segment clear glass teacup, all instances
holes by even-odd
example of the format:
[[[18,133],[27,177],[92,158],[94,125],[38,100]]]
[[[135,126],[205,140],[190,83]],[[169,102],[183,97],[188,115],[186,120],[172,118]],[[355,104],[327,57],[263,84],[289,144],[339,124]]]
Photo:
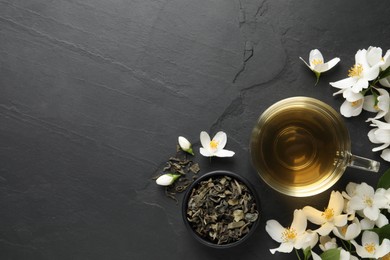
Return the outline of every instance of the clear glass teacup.
[[[333,108],[321,101],[310,97],[292,97],[280,101],[269,107],[259,118],[252,132],[251,138],[250,149],[253,164],[261,178],[271,187],[284,194],[292,196],[301,197],[316,195],[326,190],[336,183],[342,176],[347,166],[375,172],[379,171],[380,163],[363,157],[352,155],[351,150],[351,143],[348,131],[340,115]]]

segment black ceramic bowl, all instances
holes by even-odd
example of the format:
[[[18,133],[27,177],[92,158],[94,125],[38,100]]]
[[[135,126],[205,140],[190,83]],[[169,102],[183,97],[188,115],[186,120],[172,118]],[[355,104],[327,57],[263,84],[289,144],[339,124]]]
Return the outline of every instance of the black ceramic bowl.
[[[258,225],[260,217],[260,202],[256,193],[252,186],[244,177],[232,172],[219,170],[207,173],[195,180],[188,189],[184,196],[182,208],[182,214],[185,225],[193,237],[198,241],[207,246],[215,248],[229,248],[241,244],[249,238],[255,231]],[[231,230],[241,235],[237,238],[231,238],[227,241],[221,242],[218,243],[218,239],[223,236],[217,236],[217,239],[211,237],[210,232],[206,232],[202,235],[196,231],[196,227],[200,227],[199,218],[203,220],[207,217],[199,217],[199,215],[194,214],[193,206],[189,205],[190,200],[194,203],[195,192],[198,192],[200,187],[205,185],[203,183],[212,179],[215,183],[215,180],[223,178],[224,176],[232,178],[228,180],[228,184],[225,183],[223,188],[229,190],[226,198],[220,198],[225,201],[218,201],[220,204],[214,207],[209,207],[207,211],[213,213],[214,219],[207,221],[203,224],[209,227],[218,223],[219,227],[223,226],[225,227],[218,230]],[[221,214],[221,210],[217,208],[223,204],[225,207],[230,207],[225,212],[232,212],[234,210],[241,210],[240,206],[244,207],[242,204],[234,205],[238,201],[242,201],[244,193],[246,197],[249,193],[252,198],[248,204],[255,204],[255,210],[257,213],[257,218],[255,218],[256,214],[253,214],[253,208],[247,212],[249,215],[244,212],[248,209],[244,209],[237,219],[232,219],[230,214]],[[244,187],[243,195],[238,197],[242,199],[240,200],[230,200],[227,206],[226,203],[230,192],[229,183],[236,187],[238,183]],[[209,201],[210,205],[216,205],[214,193],[213,195],[203,197],[208,199],[201,200],[205,203],[206,200],[212,200],[214,201]],[[245,224],[242,228],[243,231],[246,227],[246,232],[238,233],[242,230],[234,230],[235,225],[240,226],[242,220]],[[215,229],[210,229],[212,234],[218,233],[217,228]],[[237,189],[233,192],[237,195]],[[198,223],[194,223],[194,219],[199,222]],[[203,213],[205,208],[203,206],[202,208]],[[226,224],[230,222],[230,227]],[[188,214],[192,212],[192,216]],[[221,192],[221,197],[223,197]]]

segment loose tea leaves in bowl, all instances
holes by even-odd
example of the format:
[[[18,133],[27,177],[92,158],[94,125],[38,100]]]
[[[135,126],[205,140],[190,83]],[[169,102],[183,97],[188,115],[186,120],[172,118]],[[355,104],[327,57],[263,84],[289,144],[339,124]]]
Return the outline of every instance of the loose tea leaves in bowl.
[[[238,243],[250,233],[251,229],[255,227],[259,216],[258,207],[254,193],[250,190],[242,177],[230,172],[213,172],[203,176],[195,182],[189,190],[184,202],[184,207],[185,221],[188,225],[195,233],[198,240],[207,245],[216,247],[231,246]]]

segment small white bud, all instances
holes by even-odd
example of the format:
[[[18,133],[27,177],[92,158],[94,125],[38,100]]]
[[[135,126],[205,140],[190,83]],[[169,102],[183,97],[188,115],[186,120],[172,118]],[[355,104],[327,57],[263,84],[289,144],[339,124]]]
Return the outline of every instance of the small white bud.
[[[178,142],[181,149],[186,152],[191,154],[194,155],[193,151],[191,146],[192,146],[190,142],[184,137],[183,136],[179,136],[178,138]]]
[[[170,174],[165,174],[160,176],[160,177],[156,179],[156,184],[160,185],[161,186],[168,186],[174,183],[176,179],[177,179],[181,176],[178,174],[172,174],[168,173]]]

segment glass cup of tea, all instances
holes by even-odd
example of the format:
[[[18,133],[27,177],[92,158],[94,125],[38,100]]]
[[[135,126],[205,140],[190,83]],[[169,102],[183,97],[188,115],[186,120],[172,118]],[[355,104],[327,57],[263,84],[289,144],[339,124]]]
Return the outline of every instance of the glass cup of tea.
[[[297,197],[304,197],[318,194],[328,189],[340,179],[347,166],[374,172],[378,172],[381,163],[351,154],[351,143],[348,131],[340,115],[333,108],[321,101],[310,97],[292,97],[277,102],[264,111],[258,120],[252,132],[250,146],[250,151],[253,164],[261,178],[272,188],[284,194]]]

